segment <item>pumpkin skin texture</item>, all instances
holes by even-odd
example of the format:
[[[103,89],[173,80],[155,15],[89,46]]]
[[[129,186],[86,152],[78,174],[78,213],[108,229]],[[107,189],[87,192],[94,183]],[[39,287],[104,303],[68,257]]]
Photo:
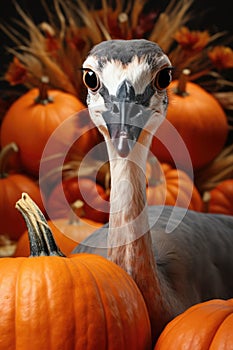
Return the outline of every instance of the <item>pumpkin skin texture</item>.
[[[49,100],[47,95],[37,102],[35,102],[38,97],[38,89],[34,88],[23,95],[12,104],[5,116],[2,123],[1,132],[1,144],[3,146],[11,142],[15,142],[18,146],[20,150],[20,159],[26,171],[36,176],[38,176],[41,157],[45,146],[49,138],[55,129],[66,119],[85,107],[76,97],[58,90],[49,90]]]
[[[209,192],[210,196],[210,199],[208,203],[208,212],[213,213],[217,213],[229,215],[233,215],[233,179],[229,179],[221,182],[213,189]]]
[[[150,326],[146,308],[142,297],[133,280],[121,269],[116,265],[99,256],[80,254],[69,258],[51,256],[28,258],[0,258],[0,327],[1,331],[0,344],[0,350],[35,350],[48,349],[48,343],[50,350],[86,350],[107,349],[112,350],[136,349],[141,350],[150,349]]]
[[[186,208],[197,211],[202,211],[203,205],[202,199],[198,191],[190,177],[183,171],[178,169],[174,169],[171,165],[164,163],[160,164],[161,172],[159,175],[154,174],[155,178],[151,178],[149,181],[149,184],[146,191],[147,195],[147,199],[148,205],[174,205]]]
[[[188,349],[192,350],[228,350],[233,349],[233,299],[225,300],[214,299],[209,301],[195,305],[178,316],[169,323],[167,325],[161,334],[155,346],[154,350],[169,350],[173,349],[180,350]]]
[[[20,198],[21,194],[26,191],[38,205],[40,209],[44,212],[44,209],[40,192],[39,188],[32,178],[21,174],[12,172],[7,166],[12,155],[16,155],[18,151],[18,147],[15,143],[11,143],[2,148],[0,155],[0,219],[0,235],[4,235],[8,236],[12,240],[17,240],[25,229],[25,225],[24,221],[22,217],[15,209],[15,205],[16,201]]]
[[[220,152],[224,146],[228,135],[228,129],[227,118],[224,111],[216,99],[210,94],[198,85],[191,82],[186,82],[186,89],[187,95],[180,95],[175,92],[179,83],[175,79],[170,85],[168,91],[170,101],[167,112],[167,119],[177,130],[184,142],[190,155],[193,168],[196,169],[201,168],[215,158]],[[183,150],[177,147],[177,141],[174,136],[170,134],[167,123],[162,123],[157,132],[164,143],[155,137],[153,138],[151,147],[152,151],[161,162],[165,162],[173,164],[174,160],[177,166],[182,169],[186,169],[186,163]],[[168,153],[166,146],[171,149],[173,154]]]
[[[151,350],[151,332],[149,318],[144,300],[135,282],[125,271],[115,264],[100,256],[88,254],[79,254],[65,257],[55,243],[52,233],[42,213],[36,205],[27,194],[23,193],[21,199],[16,203],[16,207],[22,214],[27,224],[30,241],[31,258],[0,258],[0,350],[39,350],[43,349],[56,350],[91,350],[102,349],[115,350],[123,349]]]
[[[17,200],[21,197],[22,192],[27,192],[38,205],[44,213],[44,209],[41,197],[39,188],[35,182],[26,175],[18,174],[10,174],[5,178],[0,178],[0,218],[1,216],[0,225],[0,234],[6,235],[13,240],[18,240],[25,230],[25,223],[23,219],[19,213],[15,209],[15,204]]]

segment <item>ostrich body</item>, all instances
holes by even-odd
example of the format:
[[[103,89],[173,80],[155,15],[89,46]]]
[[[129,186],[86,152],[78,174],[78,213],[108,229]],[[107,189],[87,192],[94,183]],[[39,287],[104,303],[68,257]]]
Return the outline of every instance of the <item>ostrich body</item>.
[[[161,121],[165,118],[168,102],[166,89],[170,83],[172,67],[170,61],[157,44],[144,40],[133,40],[129,41],[113,40],[100,43],[93,48],[83,65],[84,81],[88,89],[87,101],[91,118],[103,135],[106,143],[110,163],[111,179],[110,210],[109,224],[92,235],[76,248],[74,252],[89,252],[103,255],[120,266],[132,276],[140,289],[146,303],[150,317],[153,341],[158,337],[167,322],[193,304],[213,298],[229,298],[233,296],[233,218],[229,216],[204,214],[191,211],[184,213],[185,209],[169,207],[148,207],[146,200],[146,188],[145,171],[147,157],[152,138]],[[174,229],[169,235],[166,231],[166,226],[169,219],[174,225]]]

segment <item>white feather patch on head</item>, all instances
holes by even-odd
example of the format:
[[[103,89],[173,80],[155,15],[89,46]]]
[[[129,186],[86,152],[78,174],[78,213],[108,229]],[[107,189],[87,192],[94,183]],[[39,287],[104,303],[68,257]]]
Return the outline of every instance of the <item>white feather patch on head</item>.
[[[145,88],[149,83],[152,79],[151,70],[147,62],[141,60],[140,62],[136,56],[131,62],[124,66],[120,61],[113,61],[107,62],[103,70],[102,75],[102,79],[110,94],[115,96],[118,87],[124,80],[128,80],[134,87],[136,94],[140,94],[144,92]]]

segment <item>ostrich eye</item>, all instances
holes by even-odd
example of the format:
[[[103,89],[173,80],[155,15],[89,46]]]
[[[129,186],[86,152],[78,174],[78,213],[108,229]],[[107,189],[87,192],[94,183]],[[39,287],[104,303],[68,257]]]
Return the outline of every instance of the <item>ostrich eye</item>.
[[[94,92],[98,90],[100,86],[100,82],[98,77],[96,73],[90,69],[84,69],[83,77],[83,81],[87,88]]]
[[[159,90],[163,90],[167,88],[171,82],[172,80],[172,69],[167,67],[162,69],[157,73],[157,74],[155,78],[153,83],[154,87],[158,89]]]

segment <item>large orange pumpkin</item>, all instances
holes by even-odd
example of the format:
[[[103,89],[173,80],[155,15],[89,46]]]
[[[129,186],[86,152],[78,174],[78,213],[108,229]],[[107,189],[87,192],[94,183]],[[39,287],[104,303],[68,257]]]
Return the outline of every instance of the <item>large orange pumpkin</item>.
[[[45,349],[54,350],[94,350],[98,349],[121,350],[135,349],[140,350],[151,350],[151,335],[149,318],[145,303],[139,290],[132,278],[122,269],[115,264],[100,256],[84,254],[72,255],[66,259],[58,249],[46,222],[38,210],[24,193],[22,199],[17,203],[17,207],[27,220],[30,237],[32,254],[32,258],[0,258],[0,350],[30,349],[37,350]]]
[[[163,332],[162,332],[154,349],[157,350],[169,350],[173,349],[178,350],[182,350],[186,349],[191,350],[228,350],[233,349],[233,299],[225,300],[214,299],[209,301],[194,305],[194,306],[188,309],[168,323]]]
[[[233,215],[233,179],[228,179],[221,182],[214,188],[210,191],[208,193],[209,195],[209,199],[207,207],[208,207],[208,212],[213,213],[217,213],[229,215]]]
[[[153,162],[151,161],[147,163],[148,182],[147,191],[147,201],[149,205],[174,205],[198,211],[202,211],[203,205],[202,199],[198,191],[190,177],[183,171],[178,169],[173,168],[171,165],[165,163],[159,164],[159,162]]]
[[[181,75],[180,81],[175,80],[170,84],[168,92],[170,101],[167,113],[167,119],[176,129],[183,140],[190,155],[192,165],[195,169],[203,167],[217,156],[224,146],[228,135],[228,129],[227,118],[223,109],[215,98],[201,87],[194,83],[189,81],[184,84],[185,75]],[[153,138],[151,149],[161,162],[169,162],[174,164],[174,160],[178,167],[185,169],[187,165],[186,160],[186,152],[184,152],[183,145],[180,145],[176,134],[171,132],[169,125],[165,120],[157,131],[157,137]],[[172,154],[168,153],[168,149],[172,150]]]
[[[57,90],[53,90],[47,91],[47,81],[45,80],[41,85],[40,89],[35,88],[30,90],[14,102],[9,109],[3,119],[1,130],[1,144],[3,146],[11,142],[15,142],[18,146],[20,150],[20,156],[22,163],[26,170],[34,175],[38,175],[41,157],[45,146],[49,138],[55,129],[65,120],[79,111],[86,107],[73,95]],[[64,146],[63,142],[65,142],[63,134],[63,139],[61,136],[61,147]],[[55,150],[57,153],[59,150]]]
[[[7,173],[6,169],[7,161],[8,156],[13,152],[18,152],[17,144],[11,143],[3,148],[1,152],[0,159],[0,219],[0,234],[8,236],[11,240],[17,240],[25,230],[25,224],[21,216],[15,209],[15,204],[22,192],[27,192],[44,212],[44,209],[39,188],[35,181],[29,177],[25,175],[17,173]]]

